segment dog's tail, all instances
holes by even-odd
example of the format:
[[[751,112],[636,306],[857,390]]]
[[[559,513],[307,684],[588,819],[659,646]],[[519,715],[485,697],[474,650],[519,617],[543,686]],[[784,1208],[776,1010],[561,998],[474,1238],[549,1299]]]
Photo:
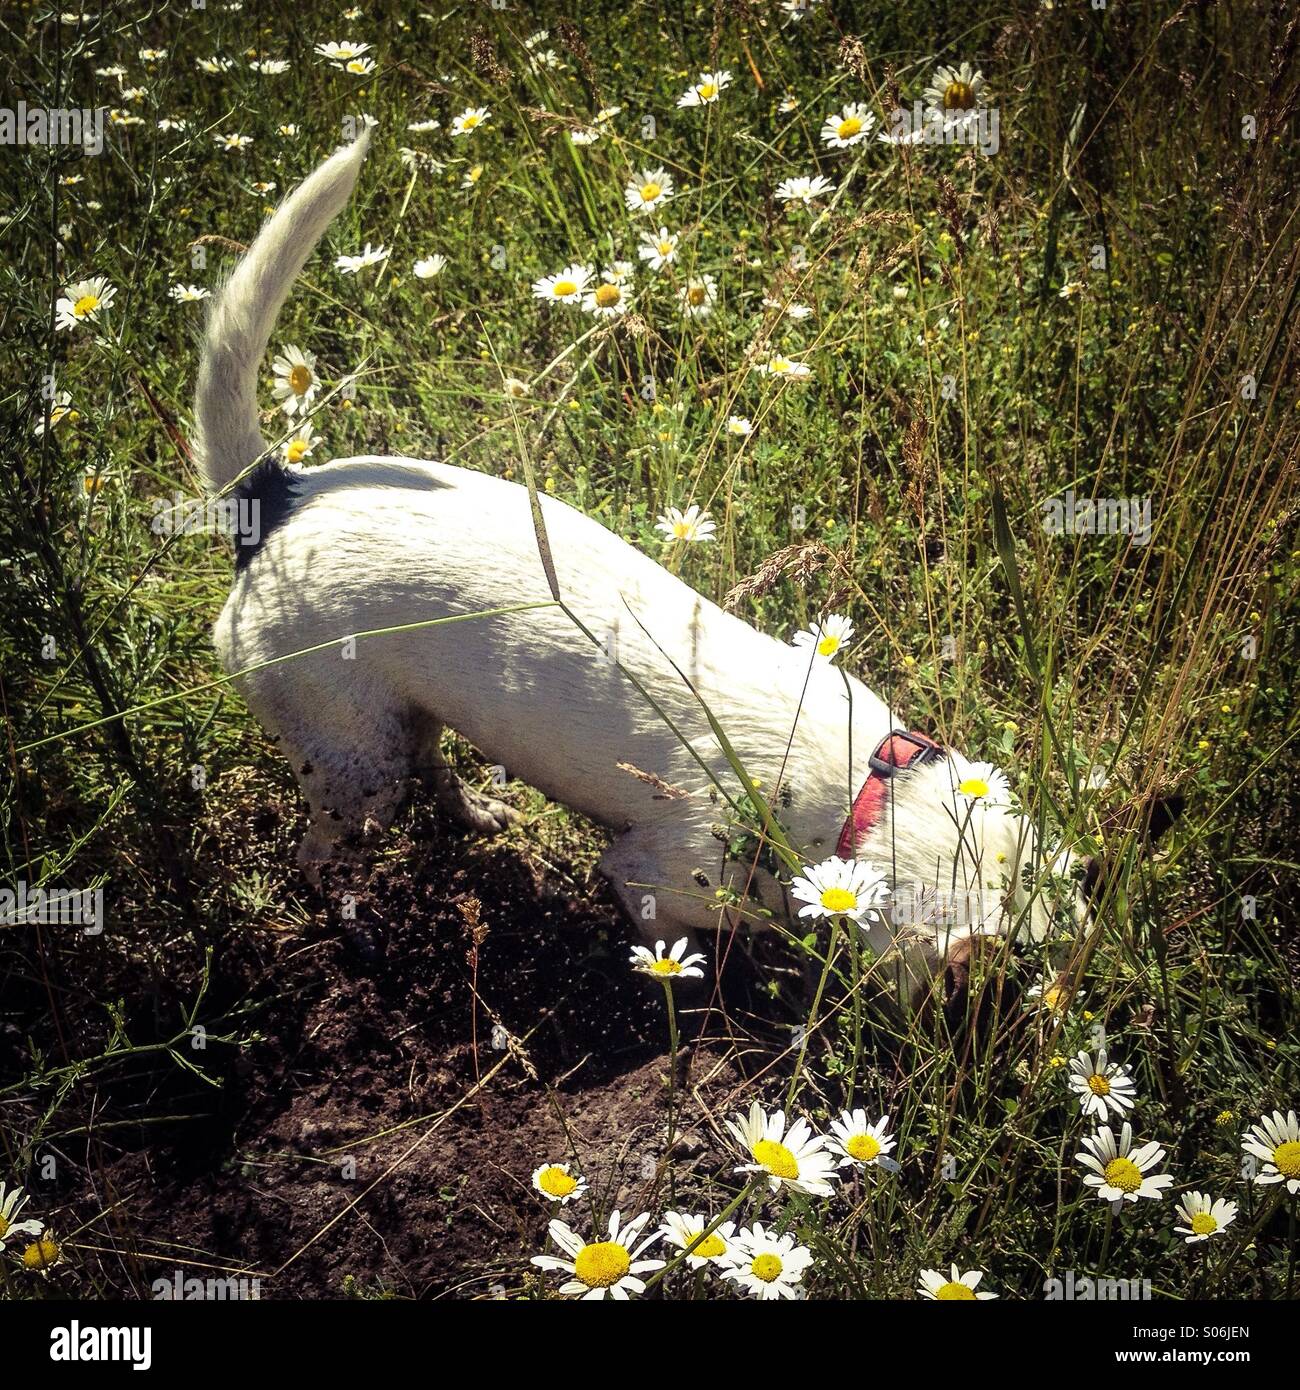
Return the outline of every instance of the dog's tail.
[[[196,391],[197,451],[205,481],[213,491],[223,490],[267,451],[258,424],[256,376],[280,308],[292,284],[327,227],[346,202],[355,183],[369,143],[368,127],[356,141],[334,153],[279,206],[215,299],[209,312]]]

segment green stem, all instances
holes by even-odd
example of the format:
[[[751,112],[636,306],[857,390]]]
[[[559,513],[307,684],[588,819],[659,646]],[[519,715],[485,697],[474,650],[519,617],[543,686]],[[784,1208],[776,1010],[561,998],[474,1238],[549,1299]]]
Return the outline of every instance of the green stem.
[[[832,918],[831,935],[825,959],[812,1004],[807,1026],[804,1032],[799,1053],[786,1097],[786,1110],[789,1111],[793,1104],[811,1036],[816,1025],[818,1012],[838,944],[839,918]]]
[[[745,1200],[767,1181],[767,1174],[763,1173],[754,1177],[740,1192],[732,1202],[686,1247],[649,1278],[646,1282],[646,1291],[657,1284],[682,1262],[738,1209]]]

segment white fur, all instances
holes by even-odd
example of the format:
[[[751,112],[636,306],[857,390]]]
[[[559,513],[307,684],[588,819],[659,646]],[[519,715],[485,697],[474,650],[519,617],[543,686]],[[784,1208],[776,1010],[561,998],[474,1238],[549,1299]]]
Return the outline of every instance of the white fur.
[[[214,634],[224,668],[234,673],[325,642],[327,649],[249,672],[240,682],[249,704],[290,758],[313,819],[301,858],[309,866],[331,854],[337,835],[390,819],[412,774],[430,775],[443,805],[482,830],[504,823],[506,808],[468,793],[440,760],[437,737],[444,724],[464,735],[491,763],[616,832],[600,866],[634,920],[656,936],[719,925],[718,886],[745,887],[750,865],[724,858],[724,842],[736,828],[718,784],[734,797],[742,792],[700,705],[705,702],[765,795],[783,789],[779,814],[790,838],[811,863],[832,853],[849,805],[867,774],[867,758],[898,721],[867,688],[729,615],[604,527],[556,499],[541,502],[563,602],[598,641],[594,643],[556,606],[358,640],[352,661],[338,643],[354,633],[550,600],[525,488],[486,474],[422,460],[365,456],[293,472],[298,503],[236,579]],[[277,212],[216,302],[200,377],[198,412],[206,474],[215,487],[226,485],[260,456],[254,379],[276,309],[328,220],[348,196],[364,153],[364,139],[326,162]],[[1021,903],[1017,874],[1035,852],[1024,820],[994,809],[966,818],[952,794],[953,763],[944,761],[895,778],[890,809],[856,853],[877,863],[896,881],[948,889],[990,885]],[[752,890],[785,921],[791,910],[783,886],[760,871]],[[689,795],[668,796],[618,765],[640,768]],[[887,946],[891,933],[879,927],[872,944]],[[690,743],[689,751],[661,716],[666,715]],[[636,688],[651,692],[662,714]]]

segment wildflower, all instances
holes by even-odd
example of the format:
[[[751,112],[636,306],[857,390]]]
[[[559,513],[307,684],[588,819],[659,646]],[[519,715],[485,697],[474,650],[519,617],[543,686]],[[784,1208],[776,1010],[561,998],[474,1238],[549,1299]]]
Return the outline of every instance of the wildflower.
[[[315,355],[304,351],[296,346],[290,345],[273,360],[274,384],[272,393],[287,417],[307,412],[321,384],[315,370],[316,362]]]
[[[1003,805],[1009,800],[1010,794],[1008,779],[1005,774],[987,762],[970,762],[954,754],[953,765],[956,778],[955,793],[966,802],[980,802],[990,805]]]
[[[737,1173],[766,1174],[771,1191],[776,1192],[784,1187],[813,1196],[830,1196],[833,1191],[832,1181],[834,1177],[832,1156],[826,1151],[827,1139],[814,1135],[806,1119],[797,1119],[786,1132],[786,1116],[780,1109],[767,1116],[756,1099],[747,1113],[727,1121],[727,1126],[743,1151],[752,1160],[735,1168]]]
[[[866,105],[858,103],[849,103],[844,106],[839,114],[826,117],[821,132],[821,140],[831,148],[847,148],[860,143],[868,137],[875,125],[876,118]]]
[[[888,1134],[889,1116],[884,1116],[873,1124],[869,1122],[865,1110],[859,1108],[851,1111],[844,1111],[831,1125],[830,1147],[843,1155],[838,1166],[855,1166],[866,1167],[874,1165],[881,1159],[889,1157],[896,1145],[896,1139]]]
[[[821,175],[813,177],[794,177],[784,180],[778,185],[775,195],[777,199],[786,202],[797,201],[806,204],[835,190],[835,185],[828,179]]]
[[[918,1290],[922,1298],[938,1301],[989,1301],[997,1298],[996,1294],[989,1292],[975,1292],[983,1277],[983,1271],[973,1270],[962,1274],[954,1263],[950,1269],[950,1277],[946,1281],[939,1271],[925,1269],[920,1272]]]
[[[701,73],[697,81],[677,100],[678,108],[687,108],[716,103],[722,91],[732,82],[732,75],[727,69],[718,71]]]
[[[563,1204],[582,1197],[588,1191],[588,1183],[581,1176],[570,1173],[570,1163],[560,1164],[543,1164],[532,1173],[532,1181],[534,1188],[547,1199]]]
[[[923,97],[928,109],[937,109],[955,121],[968,120],[978,107],[986,84],[982,73],[964,62],[957,67],[941,65],[936,68]]]
[[[1097,1189],[1099,1199],[1117,1203],[1136,1200],[1143,1197],[1159,1200],[1163,1190],[1173,1184],[1173,1177],[1165,1174],[1147,1175],[1163,1159],[1166,1151],[1154,1141],[1133,1150],[1131,1124],[1124,1122],[1118,1144],[1110,1126],[1104,1125],[1083,1141],[1085,1151],[1076,1155],[1076,1160],[1090,1170],[1083,1179],[1086,1184]]]
[[[428,118],[408,123],[407,127],[408,133],[427,133],[441,129],[441,121],[435,118]]]
[[[371,45],[367,43],[343,42],[332,41],[315,45],[314,51],[337,67],[341,67],[350,62],[361,58],[370,51]]]
[[[47,1275],[49,1270],[61,1260],[62,1250],[58,1243],[53,1237],[52,1232],[46,1229],[37,1241],[28,1244],[22,1251],[21,1262],[25,1269]]]
[[[661,167],[653,170],[643,170],[627,184],[624,191],[625,201],[629,210],[635,212],[652,212],[673,196],[673,181],[671,176]]]
[[[684,317],[702,320],[711,314],[717,297],[717,284],[713,276],[706,274],[691,278],[678,292],[679,303]]]
[[[603,272],[602,281],[586,293],[582,305],[584,310],[598,317],[613,318],[625,313],[628,303],[629,279],[615,268]]]
[[[22,1187],[7,1189],[4,1183],[0,1182],[0,1252],[4,1249],[8,1239],[21,1235],[29,1234],[40,1235],[42,1231],[41,1223],[33,1219],[20,1219],[20,1214],[30,1199],[25,1196]]]
[[[808,380],[813,372],[805,363],[775,352],[766,361],[756,364],[755,370],[762,374],[793,380]]]
[[[117,291],[104,277],[100,276],[76,282],[66,288],[56,304],[56,330],[69,329],[83,323],[96,321],[100,312],[110,305]]]
[[[728,434],[743,438],[749,437],[753,432],[754,427],[751,421],[746,417],[733,414],[727,419],[726,430]]]
[[[1261,1185],[1285,1182],[1288,1193],[1295,1194],[1300,1192],[1300,1127],[1295,1110],[1291,1110],[1284,1117],[1280,1110],[1275,1110],[1271,1116],[1264,1116],[1255,1124],[1249,1127],[1242,1140],[1243,1151],[1264,1162],[1264,1169],[1254,1180]]]
[[[1184,1236],[1187,1245],[1206,1241],[1212,1236],[1220,1234],[1235,1221],[1238,1213],[1237,1203],[1224,1199],[1212,1200],[1208,1193],[1190,1192],[1183,1195],[1180,1199],[1176,1214],[1185,1224],[1175,1226],[1175,1233]]]
[[[469,169],[462,179],[460,186],[463,190],[473,189],[477,184],[481,178],[484,168],[483,164],[476,164]]]
[[[426,258],[415,260],[412,274],[419,279],[427,279],[435,277],[443,271],[448,263],[447,258],[438,252]]]
[[[703,978],[703,972],[698,965],[707,958],[701,953],[683,955],[690,941],[684,937],[677,941],[665,956],[666,941],[657,940],[653,954],[646,946],[633,946],[630,962],[636,971],[664,981],[679,978]]]
[[[1090,1054],[1082,1049],[1070,1063],[1070,1086],[1078,1096],[1083,1116],[1095,1115],[1098,1120],[1105,1120],[1111,1112],[1120,1117],[1133,1108],[1135,1087],[1133,1081],[1119,1064],[1108,1062],[1105,1046],[1099,1048],[1095,1066]]]
[[[56,429],[65,421],[75,424],[81,414],[71,406],[71,394],[65,390],[56,394],[51,404],[49,416],[49,426],[52,431]],[[46,431],[46,422],[43,413],[34,426],[34,433],[37,438],[43,437]],[[3,1184],[0,1184],[0,1249],[3,1245]]]
[[[711,1267],[723,1271],[731,1257],[731,1241],[736,1228],[734,1222],[727,1221],[720,1224],[685,1257],[688,1268],[697,1269]],[[659,1234],[666,1242],[685,1251],[711,1225],[711,1219],[701,1214],[684,1214],[670,1211],[664,1213]]]
[[[733,1239],[730,1261],[723,1275],[760,1300],[793,1299],[800,1297],[802,1291],[799,1287],[806,1271],[812,1263],[812,1256],[808,1248],[797,1244],[792,1234],[778,1236],[768,1233],[760,1223],[741,1231]]]
[[[237,153],[241,152],[253,143],[253,137],[237,133],[230,134],[216,134],[212,137],[219,149]]]
[[[812,628],[797,632],[792,640],[792,646],[798,650],[814,649],[816,661],[827,663],[832,662],[847,650],[854,630],[853,623],[844,615],[828,615]]]
[[[204,287],[175,283],[168,290],[169,297],[178,302],[185,303],[197,302],[209,297],[210,291]]]
[[[664,536],[666,540],[690,543],[705,542],[713,539],[717,525],[706,512],[702,512],[696,503],[691,503],[684,512],[675,507],[670,507],[657,520],[656,527]]]
[[[532,290],[534,297],[562,303],[580,303],[593,275],[592,266],[573,263],[555,275],[543,277],[533,283]]]
[[[361,252],[355,255],[340,254],[335,260],[335,267],[345,274],[355,274],[360,270],[383,262],[390,255],[389,250],[382,247],[372,249],[371,243],[367,242]]]
[[[803,876],[793,878],[791,892],[795,899],[805,904],[799,911],[799,917],[825,918],[844,917],[861,925],[864,918],[870,921],[878,918],[878,909],[888,895],[888,886],[883,874],[872,863],[831,856],[817,865],[804,867]]]
[[[490,109],[483,107],[467,109],[453,119],[451,129],[452,136],[457,137],[471,134],[491,119]]]
[[[565,1222],[551,1220],[548,1229],[551,1239],[571,1258],[565,1259],[549,1256],[533,1256],[531,1262],[542,1269],[563,1271],[573,1277],[559,1287],[562,1294],[578,1295],[585,1300],[599,1300],[606,1297],[625,1302],[631,1294],[644,1292],[645,1284],[639,1275],[661,1268],[665,1262],[657,1259],[643,1260],[639,1256],[661,1237],[657,1231],[642,1241],[641,1234],[650,1217],[648,1213],[640,1215],[621,1227],[617,1209],[611,1215],[608,1225],[608,1239],[585,1244]]]

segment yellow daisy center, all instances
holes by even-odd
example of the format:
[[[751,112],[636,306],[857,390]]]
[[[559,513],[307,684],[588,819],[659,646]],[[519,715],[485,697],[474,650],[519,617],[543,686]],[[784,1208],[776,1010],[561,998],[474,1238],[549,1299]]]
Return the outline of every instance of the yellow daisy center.
[[[673,243],[669,241],[658,241],[656,245],[659,256],[667,256],[671,254],[674,249]]]
[[[846,1152],[853,1158],[861,1162],[869,1162],[875,1159],[881,1152],[881,1143],[871,1134],[864,1133],[851,1136],[845,1145]]]
[[[28,1245],[23,1251],[22,1260],[24,1267],[30,1270],[41,1270],[54,1264],[59,1259],[60,1247],[53,1239],[43,1238]]]
[[[792,1152],[784,1145],[776,1141],[761,1139],[753,1145],[751,1152],[754,1160],[775,1177],[788,1180],[796,1179],[799,1173],[798,1164]]]
[[[783,357],[777,357],[771,359],[769,366],[772,373],[786,373],[790,368],[791,364],[789,360]]]
[[[480,123],[481,117],[476,114],[471,114],[464,117],[462,125],[464,129],[473,129]]]
[[[304,363],[299,363],[292,366],[288,379],[291,388],[297,396],[305,394],[311,386],[312,376],[310,368]]]
[[[571,1195],[578,1186],[578,1180],[558,1165],[550,1165],[539,1175],[538,1186],[548,1195],[555,1198],[562,1198]]]
[[[976,777],[971,777],[962,780],[959,784],[958,790],[964,795],[974,798],[983,798],[989,794],[990,786],[986,779]]]
[[[1273,1161],[1278,1170],[1286,1177],[1292,1179],[1300,1178],[1300,1142],[1289,1141],[1276,1148],[1273,1157]]]
[[[949,1281],[940,1287],[935,1296],[939,1301],[976,1301],[975,1291],[965,1284],[959,1281]]]
[[[701,1258],[710,1259],[720,1257],[726,1253],[725,1242],[715,1233],[711,1233],[691,1251],[692,1256]],[[686,1242],[688,1246],[698,1238],[699,1232],[688,1234]]]
[[[590,1288],[606,1288],[615,1284],[629,1272],[630,1258],[626,1249],[615,1241],[586,1244],[575,1257],[575,1276]]]
[[[665,976],[673,976],[682,972],[682,965],[676,960],[666,957],[654,961],[650,967],[652,973]],[[680,524],[674,530],[680,536],[685,535]]]
[[[84,317],[98,309],[101,301],[98,296],[91,292],[80,297],[73,306],[74,315],[79,318]]]
[[[707,295],[707,291],[704,286],[694,285],[688,289],[688,302],[694,307],[698,307],[706,301]]]
[[[286,448],[286,460],[291,463],[300,463],[307,454],[310,441],[300,438],[291,439]]]
[[[621,299],[621,292],[617,286],[608,283],[602,285],[597,289],[594,297],[596,305],[601,308],[609,308],[619,303]]]
[[[823,890],[820,899],[821,904],[828,912],[839,913],[849,911],[855,907],[857,903],[856,895],[850,890],[840,887],[832,887]]]
[[[9,1220],[2,1214],[0,1214],[0,1240],[3,1240],[9,1229]]]
[[[780,1276],[783,1266],[779,1257],[771,1253],[765,1253],[755,1257],[751,1264],[751,1272],[756,1278],[765,1283],[771,1283]]]
[[[1141,1171],[1133,1161],[1126,1157],[1116,1157],[1107,1164],[1104,1171],[1104,1176],[1107,1184],[1125,1193],[1135,1193],[1141,1186],[1143,1180]]]
[[[1198,1212],[1191,1218],[1190,1227],[1194,1234],[1207,1235],[1215,1232],[1218,1228],[1218,1221],[1209,1212]]]
[[[967,110],[975,105],[974,91],[971,84],[960,80],[953,80],[946,86],[943,96],[943,105],[946,110]]]
[[[366,65],[365,60],[359,59],[353,59],[347,63],[347,71],[354,73],[361,73],[365,71]]]
[[[653,181],[649,181],[641,186],[640,191],[640,196],[643,202],[651,202],[658,198],[662,190],[660,184]]]
[[[553,294],[557,297],[566,297],[571,296],[577,291],[577,287],[576,283],[570,280],[562,279],[555,282],[553,288]]]
[[[824,657],[831,657],[838,651],[840,644],[840,638],[828,635],[822,637],[817,644],[817,653]]]
[[[846,118],[837,125],[837,136],[841,139],[847,139],[860,133],[863,123],[861,119],[855,116]]]
[[[718,89],[716,84],[709,82],[699,84],[697,88],[697,93],[702,100],[708,101],[713,99],[717,95]]]
[[[1111,1085],[1107,1078],[1103,1075],[1095,1073],[1087,1078],[1087,1085],[1092,1094],[1099,1097],[1105,1097],[1111,1093]]]

